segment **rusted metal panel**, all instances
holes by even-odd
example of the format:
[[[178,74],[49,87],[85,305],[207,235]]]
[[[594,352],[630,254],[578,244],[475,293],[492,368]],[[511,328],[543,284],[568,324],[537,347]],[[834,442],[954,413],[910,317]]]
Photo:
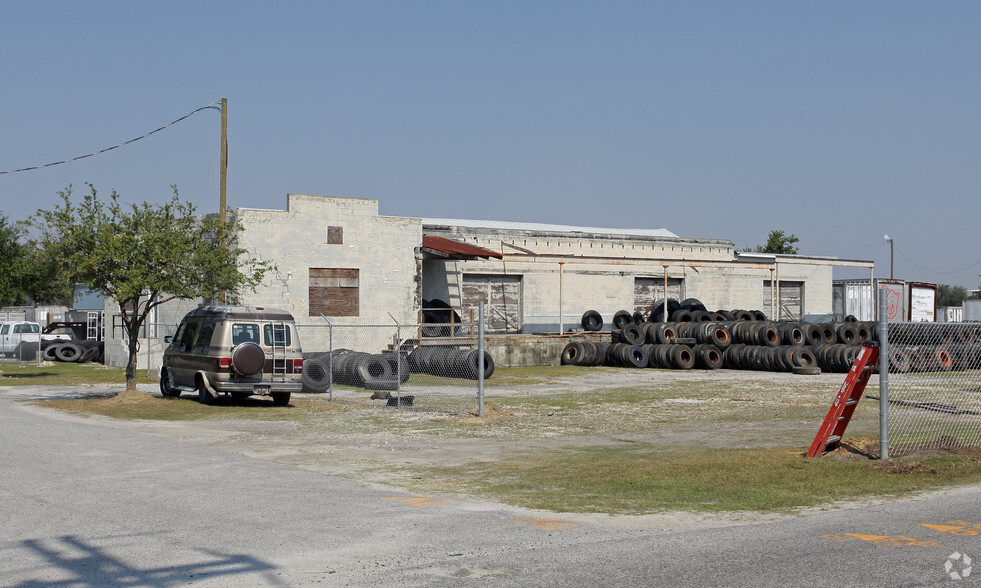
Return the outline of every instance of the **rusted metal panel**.
[[[493,333],[521,332],[521,276],[491,275],[463,275],[463,309],[467,314],[472,309],[475,317],[481,300],[485,303],[485,331]]]
[[[431,236],[423,236],[423,249],[433,253],[441,254],[447,257],[457,259],[490,258],[503,258],[502,254],[497,252],[459,241],[443,237]]]
[[[328,226],[327,231],[327,244],[343,244],[343,227],[339,226]]]

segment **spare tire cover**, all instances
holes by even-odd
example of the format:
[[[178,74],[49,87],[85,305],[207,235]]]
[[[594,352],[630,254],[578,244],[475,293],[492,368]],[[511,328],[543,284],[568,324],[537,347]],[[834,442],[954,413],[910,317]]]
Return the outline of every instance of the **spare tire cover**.
[[[253,342],[247,342],[239,345],[233,350],[232,359],[232,365],[236,372],[246,377],[253,376],[262,372],[265,362],[265,354],[260,346]]]

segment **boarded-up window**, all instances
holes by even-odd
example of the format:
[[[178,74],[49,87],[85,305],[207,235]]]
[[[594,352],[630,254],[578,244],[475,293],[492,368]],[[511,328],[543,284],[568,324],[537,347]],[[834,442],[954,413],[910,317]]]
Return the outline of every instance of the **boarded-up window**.
[[[327,231],[327,244],[343,244],[343,227],[337,226],[328,226]]]
[[[309,316],[359,316],[359,269],[310,268],[309,273]]]
[[[654,303],[665,298],[664,278],[649,278],[635,277],[634,282],[634,312],[641,312],[647,317],[651,312]],[[667,284],[667,297],[682,301],[683,278],[669,278]]]
[[[779,303],[776,313],[771,308],[771,281],[765,280],[763,284],[763,292],[761,308],[769,320],[785,320],[798,321],[803,319],[804,297],[804,283],[797,281],[779,281]]]
[[[471,310],[476,321],[480,301],[485,302],[485,331],[492,333],[518,333],[521,328],[521,276],[493,275],[463,275],[463,308],[465,315],[462,319],[468,322]]]

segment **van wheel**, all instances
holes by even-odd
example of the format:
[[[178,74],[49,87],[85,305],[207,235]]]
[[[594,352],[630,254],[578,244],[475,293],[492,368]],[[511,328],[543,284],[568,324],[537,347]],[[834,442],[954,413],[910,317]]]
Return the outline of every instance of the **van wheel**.
[[[290,399],[291,395],[290,391],[285,393],[271,393],[273,404],[276,406],[288,406]]]
[[[160,384],[160,392],[163,397],[178,397],[182,394],[180,390],[170,386],[169,370],[166,368],[161,369]]]
[[[214,404],[216,399],[207,391],[204,383],[199,381],[198,384],[198,398],[200,403],[206,405],[210,405]]]

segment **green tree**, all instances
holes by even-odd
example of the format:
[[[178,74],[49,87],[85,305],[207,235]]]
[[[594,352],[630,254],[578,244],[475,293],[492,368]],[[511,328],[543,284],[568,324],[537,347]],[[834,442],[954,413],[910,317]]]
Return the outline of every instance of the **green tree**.
[[[959,286],[952,286],[944,284],[939,284],[937,291],[937,306],[961,306],[964,300],[968,298],[968,294],[966,288]]]
[[[71,186],[59,193],[63,202],[50,210],[39,210],[32,221],[40,230],[45,248],[60,260],[63,274],[70,283],[84,285],[119,303],[123,329],[127,337],[129,357],[126,368],[126,385],[128,390],[135,390],[138,343],[139,334],[153,308],[175,299],[217,298],[224,292],[229,301],[234,302],[244,287],[254,290],[270,267],[268,263],[248,256],[247,251],[238,246],[238,228],[233,221],[221,222],[217,215],[196,216],[193,204],[180,200],[176,187],[170,201],[165,204],[122,204],[114,190],[108,201],[101,200],[94,186],[88,183],[90,191],[77,205],[73,202]]]
[[[25,264],[26,251],[21,241],[23,234],[22,228],[15,224],[9,224],[7,216],[0,214],[0,306],[17,305],[26,303],[26,295],[20,275]]]
[[[755,249],[747,248],[743,251],[760,253],[783,254],[798,254],[798,249],[794,244],[799,242],[799,238],[795,234],[786,235],[782,230],[774,230],[769,233],[767,241],[765,245],[757,245]]]
[[[28,239],[27,226],[23,223],[9,223],[8,218],[0,213],[0,306],[19,305],[30,303],[52,303],[71,304],[74,287],[62,281],[57,260],[47,251],[35,241]]]

